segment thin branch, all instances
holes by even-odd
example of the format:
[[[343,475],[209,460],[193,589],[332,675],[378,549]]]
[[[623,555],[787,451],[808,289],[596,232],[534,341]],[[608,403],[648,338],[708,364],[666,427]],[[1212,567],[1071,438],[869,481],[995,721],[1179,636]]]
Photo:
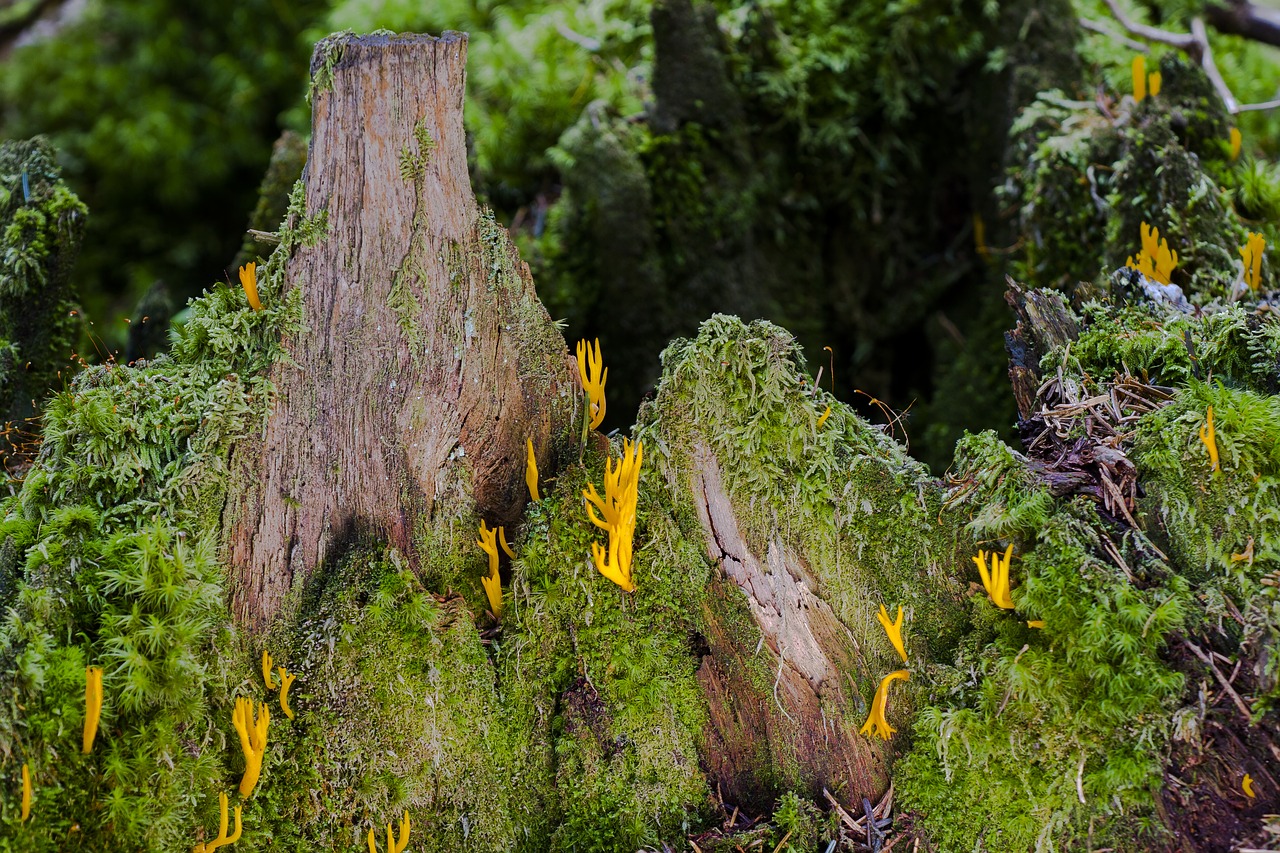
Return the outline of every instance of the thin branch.
[[[1108,37],[1137,52],[1149,54],[1150,48],[1144,44],[1120,34],[1114,32],[1102,24],[1081,16],[1078,20],[1080,27]]]
[[[1222,98],[1229,114],[1235,115],[1239,110],[1239,104],[1230,90],[1217,68],[1209,46],[1203,20],[1197,17],[1191,20],[1191,34],[1201,46],[1202,50],[1200,61],[1204,70],[1214,87]]]
[[[1130,33],[1146,40],[1166,44],[1183,50],[1191,54],[1200,49],[1193,36],[1188,34],[1173,33],[1150,26],[1137,23],[1129,19],[1119,7],[1116,0],[1106,0],[1107,5],[1119,23]]]
[[[1244,716],[1246,720],[1252,721],[1252,715],[1250,709],[1216,665],[1213,660],[1193,643],[1186,639],[1185,644],[1193,654],[1208,666],[1224,690],[1231,698],[1236,706]]]

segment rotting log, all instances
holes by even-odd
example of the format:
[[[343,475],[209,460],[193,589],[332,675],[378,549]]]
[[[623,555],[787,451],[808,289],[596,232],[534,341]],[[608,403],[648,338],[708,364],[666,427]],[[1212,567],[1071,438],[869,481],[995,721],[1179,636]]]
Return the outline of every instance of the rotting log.
[[[327,234],[313,246],[301,246],[285,266],[285,295],[301,290],[302,323],[284,339],[286,355],[270,372],[279,394],[260,438],[237,449],[238,490],[228,502],[228,552],[237,576],[233,610],[240,621],[260,627],[268,622],[291,587],[357,536],[378,536],[416,562],[420,549],[415,537],[443,506],[503,523],[517,518],[526,499],[522,478],[525,439],[532,437],[543,464],[549,463],[549,436],[567,424],[578,398],[568,350],[536,297],[529,273],[506,234],[475,202],[467,171],[463,113],[467,36],[448,32],[441,37],[339,35],[320,43],[313,59],[313,129],[304,181],[308,215],[327,215]]]

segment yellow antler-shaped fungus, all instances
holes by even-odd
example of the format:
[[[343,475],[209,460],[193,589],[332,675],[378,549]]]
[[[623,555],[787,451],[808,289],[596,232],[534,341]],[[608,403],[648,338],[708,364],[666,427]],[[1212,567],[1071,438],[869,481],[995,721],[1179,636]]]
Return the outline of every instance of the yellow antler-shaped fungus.
[[[530,493],[531,499],[536,502],[541,500],[538,488],[538,482],[539,474],[536,462],[532,439],[530,437],[527,441],[527,454],[525,480]]]
[[[288,703],[288,693],[291,685],[296,678],[296,674],[290,673],[282,666],[277,667],[279,675],[281,687],[279,699],[283,711],[288,719],[293,720],[294,714]]]
[[[92,750],[99,724],[103,701],[103,689],[102,685],[103,671],[101,667],[86,667],[86,683],[85,696],[86,712],[83,731],[82,754],[89,754]]]
[[[227,836],[228,826],[228,798],[225,792],[219,794],[220,808],[219,833],[217,837],[211,841],[197,844],[193,849],[192,853],[210,853],[220,847],[234,843],[240,838],[242,831],[242,805],[237,805],[234,809],[234,819],[235,831],[231,836]]]
[[[576,353],[582,386],[588,397],[589,415],[588,427],[595,430],[605,418],[606,404],[604,394],[604,388],[607,378],[607,368],[603,367],[602,357],[598,337],[594,342],[594,348],[584,340],[577,342]]]
[[[1238,249],[1244,263],[1244,280],[1252,290],[1258,290],[1261,283],[1261,264],[1266,245],[1266,241],[1262,234],[1254,232],[1249,232],[1246,245]]]
[[[972,558],[977,565],[985,589],[996,606],[1003,609],[1013,609],[1013,604],[1010,597],[1009,576],[1010,564],[1013,546],[1009,545],[1004,554],[1002,562],[1000,555],[993,551],[991,555],[991,567],[989,572],[987,566],[987,552],[980,549],[977,557]]]
[[[260,311],[262,307],[258,294],[256,276],[256,262],[251,262],[239,268],[239,276],[241,284],[250,305],[254,311]]]
[[[1199,430],[1199,438],[1205,446],[1208,452],[1211,464],[1211,472],[1221,471],[1220,467],[1218,449],[1216,445],[1216,436],[1214,422],[1213,406],[1207,406],[1206,423]]]
[[[503,602],[499,569],[498,546],[497,541],[501,526],[491,529],[486,524],[482,519],[479,530],[480,539],[476,543],[488,554],[489,574],[481,578],[483,586],[489,600],[491,610],[496,618],[501,618]],[[505,544],[505,537],[503,537],[504,549],[510,553],[510,549]]]
[[[859,733],[878,735],[887,741],[896,730],[888,722],[885,715],[887,710],[888,690],[891,683],[896,680],[908,680],[910,671],[904,669],[893,672],[885,676],[881,681],[874,696],[868,718]]]
[[[1140,235],[1143,248],[1138,254],[1136,260],[1131,256],[1126,263],[1127,267],[1136,269],[1149,279],[1166,285],[1170,283],[1170,276],[1177,265],[1178,257],[1177,252],[1170,250],[1166,240],[1160,238],[1158,229],[1150,227],[1146,222],[1141,222]]]
[[[905,664],[908,658],[902,634],[902,629],[904,621],[903,607],[899,605],[896,619],[891,622],[885,606],[881,603],[877,617],[886,632],[890,641],[901,657]]]
[[[260,776],[270,718],[269,711],[265,703],[260,703],[256,722],[253,715],[253,702],[248,698],[242,697],[237,700],[232,720],[239,737],[246,762],[246,768],[239,787],[239,792],[242,798],[248,798],[252,793]]]
[[[398,842],[393,836],[393,824],[388,824],[386,828],[387,834],[387,853],[402,853],[407,845],[411,828],[410,819],[406,810],[401,823]],[[368,834],[367,842],[370,853],[377,853],[375,831],[371,829]]]
[[[628,439],[624,439],[622,456],[617,460],[606,460],[605,481],[605,494],[602,499],[592,483],[583,493],[589,520],[609,534],[608,548],[592,542],[592,549],[595,565],[602,574],[628,592],[636,590],[631,578],[632,551],[638,499],[638,477],[643,458],[643,443],[637,442],[633,445]]]
[[[268,690],[274,690],[278,687],[274,682],[272,675],[273,664],[273,660],[269,653],[264,649],[261,661],[261,670],[265,685]]]
[[[29,765],[24,762],[21,773],[22,779],[21,822],[25,822],[28,818],[30,813],[32,798],[32,786],[30,774]]]

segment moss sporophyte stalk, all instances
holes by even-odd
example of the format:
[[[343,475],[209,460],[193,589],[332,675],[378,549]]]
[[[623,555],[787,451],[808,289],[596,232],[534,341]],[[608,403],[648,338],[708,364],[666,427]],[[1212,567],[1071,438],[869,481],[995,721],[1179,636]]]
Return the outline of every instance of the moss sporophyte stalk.
[[[499,571],[498,538],[502,530],[501,526],[491,529],[481,520],[477,543],[488,556],[489,573],[481,579],[490,604],[490,609],[495,618],[501,619],[503,601]],[[502,546],[510,555],[514,556],[503,536]]]
[[[241,696],[236,702],[232,720],[239,737],[246,764],[246,768],[239,786],[240,797],[247,798],[252,794],[260,776],[270,718],[269,711],[265,703],[260,703],[256,721],[253,715],[253,703],[251,699]]]
[[[870,734],[879,736],[887,741],[896,730],[888,723],[886,716],[889,687],[894,680],[909,680],[909,671],[904,669],[887,674],[880,682],[871,704],[869,716],[859,732],[865,735]]]
[[[576,347],[576,354],[581,382],[588,399],[588,429],[596,429],[605,417],[606,405],[604,391],[608,369],[603,366],[602,356],[598,337],[591,346],[584,340],[579,341]]]
[[[1178,254],[1169,248],[1166,240],[1160,238],[1158,229],[1151,227],[1145,221],[1140,224],[1140,233],[1142,248],[1136,257],[1130,256],[1126,263],[1127,267],[1136,269],[1149,279],[1166,285],[1170,283],[1170,277],[1178,262]]]
[[[210,853],[220,847],[234,843],[240,838],[242,831],[242,805],[237,805],[234,809],[234,832],[228,837],[229,822],[228,817],[228,798],[226,793],[219,793],[220,814],[218,835],[212,841],[197,843],[191,853]]]
[[[239,276],[241,284],[250,305],[254,311],[260,311],[262,307],[258,294],[256,276],[256,262],[251,262],[239,268]]]
[[[90,666],[86,668],[85,676],[86,680],[85,697],[86,712],[84,724],[82,750],[86,755],[91,752],[98,728],[103,703],[102,668]]]
[[[1009,577],[1011,557],[1013,548],[1012,544],[1007,547],[1002,560],[1000,555],[993,551],[990,555],[991,564],[989,571],[987,563],[988,555],[985,550],[979,550],[978,556],[972,558],[977,565],[982,582],[994,605],[1003,609],[1013,609],[1010,592]]]
[[[896,620],[890,621],[886,607],[881,603],[877,618],[887,634],[890,641],[901,657],[905,664],[908,658],[902,634],[902,629],[904,622],[904,612],[902,606],[898,606]]]
[[[409,815],[406,810],[401,823],[398,840],[393,834],[393,824],[388,824],[386,828],[387,838],[386,853],[403,853],[408,842],[411,828]],[[378,853],[376,844],[375,831],[371,829],[368,834],[367,841],[369,853]]]
[[[633,541],[637,510],[639,473],[643,457],[643,447],[641,442],[632,443],[624,437],[622,457],[617,460],[606,460],[605,479],[605,494],[602,499],[592,483],[583,493],[590,522],[609,533],[608,549],[598,543],[592,543],[592,553],[595,564],[600,573],[629,593],[635,590],[631,572]]]

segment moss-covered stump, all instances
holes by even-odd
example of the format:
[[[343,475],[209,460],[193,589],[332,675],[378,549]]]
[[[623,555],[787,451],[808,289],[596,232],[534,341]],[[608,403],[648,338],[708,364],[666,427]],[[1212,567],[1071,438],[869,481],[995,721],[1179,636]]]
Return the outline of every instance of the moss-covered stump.
[[[44,399],[58,384],[63,371],[74,366],[83,329],[70,276],[87,222],[87,208],[61,179],[53,150],[42,138],[25,141],[0,141],[0,410],[5,429],[0,436],[0,459],[10,466],[28,462],[38,446],[37,428],[32,423],[42,409]]]

